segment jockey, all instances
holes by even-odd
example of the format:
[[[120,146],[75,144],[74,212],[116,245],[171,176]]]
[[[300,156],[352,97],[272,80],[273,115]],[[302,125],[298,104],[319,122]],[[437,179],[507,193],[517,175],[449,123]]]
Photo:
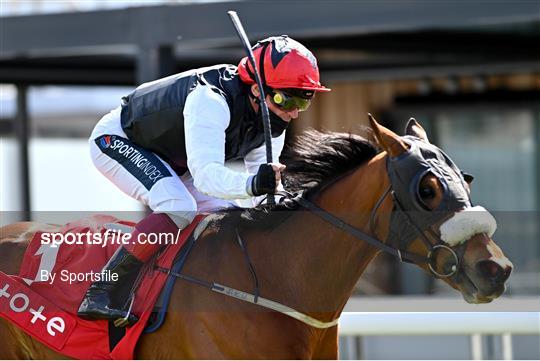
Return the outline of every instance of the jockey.
[[[131,244],[119,248],[103,269],[117,275],[117,281],[101,281],[93,283],[87,291],[78,311],[80,317],[86,319],[118,319],[127,317],[124,302],[112,303],[119,286],[133,285],[134,281],[144,264],[161,249],[161,245],[144,242],[148,233],[176,233],[190,224],[198,212],[206,212],[234,205],[231,200],[253,197],[275,192],[280,182],[280,172],[286,167],[280,163],[267,164],[258,89],[252,68],[246,57],[236,66],[224,64],[192,70],[143,84],[121,100],[121,106],[111,111],[98,122],[90,138],[91,157],[96,167],[123,192],[147,205],[153,212],[137,224],[131,236]],[[270,113],[273,159],[278,159],[283,148],[286,128],[291,120],[297,118],[299,112],[307,109],[316,93],[330,90],[320,84],[317,63],[312,53],[300,43],[286,36],[277,36],[260,41],[252,48],[263,84]],[[224,161],[243,159],[248,173],[237,172],[224,167]],[[138,321],[135,315],[129,315],[129,324]]]

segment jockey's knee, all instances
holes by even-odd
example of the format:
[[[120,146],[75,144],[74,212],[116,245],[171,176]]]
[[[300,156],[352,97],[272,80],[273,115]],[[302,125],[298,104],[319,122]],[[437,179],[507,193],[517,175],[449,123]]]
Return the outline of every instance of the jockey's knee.
[[[185,228],[192,222],[195,217],[196,212],[191,212],[175,211],[173,212],[165,212],[177,226],[181,229]]]
[[[151,189],[148,195],[147,204],[155,213],[165,213],[174,221],[179,228],[184,228],[192,222],[197,212],[198,207],[195,198],[192,196],[179,179],[171,177],[167,177],[157,182]]]
[[[189,199],[181,199],[183,200],[172,199],[162,202],[152,209],[157,213],[164,213],[168,215],[171,219],[178,227],[182,229],[188,226],[192,222],[196,215],[197,211],[197,205],[195,201],[191,196]]]

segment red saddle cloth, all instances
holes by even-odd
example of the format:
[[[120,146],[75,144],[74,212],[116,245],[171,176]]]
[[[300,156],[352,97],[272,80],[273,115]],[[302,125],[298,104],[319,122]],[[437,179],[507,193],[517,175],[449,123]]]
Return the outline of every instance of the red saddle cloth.
[[[136,343],[144,329],[168,275],[158,271],[147,272],[136,293],[132,309],[140,318],[139,322],[126,330],[126,334],[111,352],[109,345],[109,329],[108,322],[103,320],[95,321],[82,320],[76,316],[77,309],[87,289],[92,282],[90,271],[99,272],[118,247],[120,246],[102,226],[107,223],[121,223],[133,225],[109,216],[93,216],[93,217],[65,225],[58,233],[72,235],[64,240],[71,242],[73,235],[83,235],[81,239],[85,240],[98,234],[110,241],[106,244],[74,244],[64,243],[56,247],[46,244],[51,235],[41,232],[36,233],[25,253],[19,276],[10,276],[0,272],[0,316],[9,320],[27,333],[56,351],[71,357],[81,359],[132,359]],[[175,257],[203,216],[197,216],[193,222],[176,237],[176,242],[168,245],[166,249],[156,260],[156,265],[166,268],[171,268]],[[70,281],[70,277],[76,275],[79,279]]]

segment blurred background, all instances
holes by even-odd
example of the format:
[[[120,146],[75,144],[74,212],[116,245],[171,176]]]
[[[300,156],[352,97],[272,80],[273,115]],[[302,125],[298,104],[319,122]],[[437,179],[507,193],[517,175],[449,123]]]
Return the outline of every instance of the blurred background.
[[[540,1],[229,1],[24,1],[2,1],[0,5],[0,225],[23,219],[39,219],[43,213],[73,211],[128,212],[126,218],[143,208],[113,187],[90,163],[86,141],[95,123],[138,84],[185,70],[220,63],[237,63],[244,55],[226,10],[237,10],[253,43],[266,36],[287,34],[305,44],[317,56],[323,83],[334,90],[317,98],[312,107],[293,123],[289,138],[309,127],[336,131],[359,132],[367,123],[366,112],[372,112],[380,122],[401,134],[407,118],[414,116],[425,127],[432,142],[442,147],[463,169],[475,175],[473,201],[493,211],[499,225],[495,239],[515,265],[507,292],[497,305],[469,306],[454,291],[420,271],[382,255],[367,270],[347,311],[412,311],[437,310],[470,311],[498,310],[513,311],[538,311],[540,288],[540,41]],[[441,358],[453,359],[470,358],[471,338],[464,336],[389,336],[343,337],[342,358]],[[540,359],[539,336],[513,335],[513,356],[522,359]],[[502,338],[483,334],[483,358],[503,358]]]

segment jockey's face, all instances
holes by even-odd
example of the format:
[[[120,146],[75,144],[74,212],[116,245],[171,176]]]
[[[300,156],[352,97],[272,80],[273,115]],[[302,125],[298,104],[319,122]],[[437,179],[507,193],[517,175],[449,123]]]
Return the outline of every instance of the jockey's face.
[[[293,119],[298,118],[299,113],[299,109],[294,109],[287,111],[281,108],[274,103],[269,95],[266,95],[266,102],[268,106],[269,110],[279,117],[284,121],[289,122]],[[254,84],[251,89],[252,89],[252,93],[256,96],[260,96],[258,85]],[[258,105],[251,99],[252,104],[255,110],[258,111]]]

